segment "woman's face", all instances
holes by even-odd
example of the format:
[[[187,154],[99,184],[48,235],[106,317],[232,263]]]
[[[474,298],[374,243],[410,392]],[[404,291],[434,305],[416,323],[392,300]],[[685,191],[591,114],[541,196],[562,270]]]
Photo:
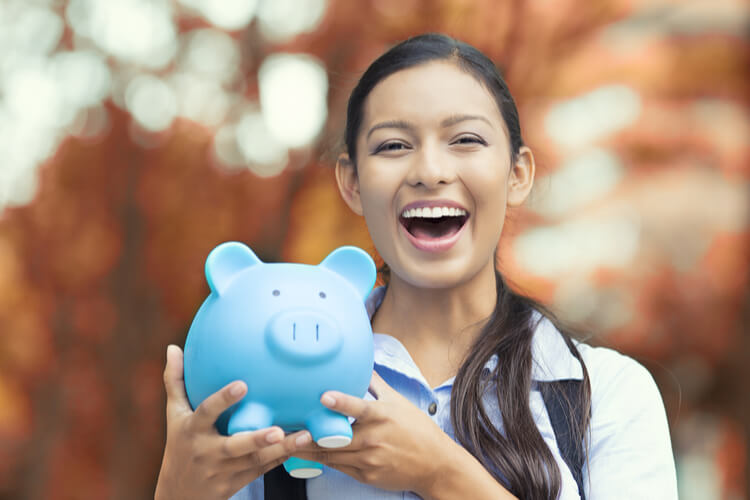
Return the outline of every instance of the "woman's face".
[[[533,157],[526,147],[511,170],[508,135],[498,107],[491,94],[472,76],[451,63],[442,61],[429,63],[394,73],[377,84],[364,102],[362,124],[358,133],[356,169],[344,156],[337,165],[337,179],[344,198],[354,211],[364,216],[376,249],[397,277],[418,287],[441,288],[456,286],[469,280],[481,271],[494,272],[494,252],[501,234],[507,206],[523,203],[533,181]]]

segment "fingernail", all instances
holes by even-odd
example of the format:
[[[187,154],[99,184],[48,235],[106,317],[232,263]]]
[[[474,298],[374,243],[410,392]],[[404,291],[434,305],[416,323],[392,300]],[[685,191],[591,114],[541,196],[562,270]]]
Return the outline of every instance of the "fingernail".
[[[323,395],[321,399],[321,403],[327,406],[335,406],[336,402],[336,401],[332,396],[325,394],[327,395]]]
[[[303,446],[309,444],[312,440],[311,436],[309,432],[306,432],[296,438],[295,442],[297,446]]]
[[[281,441],[283,438],[283,433],[280,429],[275,429],[271,431],[266,435],[266,440],[267,442],[272,444]]]
[[[238,382],[236,383],[235,383],[231,386],[230,387],[229,391],[232,396],[238,396],[242,394],[244,390],[243,384],[239,382]]]

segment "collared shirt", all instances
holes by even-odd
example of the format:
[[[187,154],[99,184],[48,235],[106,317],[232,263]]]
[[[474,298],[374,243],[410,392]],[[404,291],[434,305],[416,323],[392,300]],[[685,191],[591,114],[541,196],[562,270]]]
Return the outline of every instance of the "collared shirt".
[[[665,411],[658,389],[649,372],[634,360],[611,349],[576,343],[588,370],[591,383],[592,397],[588,467],[584,465],[583,480],[587,500],[616,499],[678,499],[674,461]],[[530,395],[530,408],[538,429],[559,467],[562,483],[559,500],[580,499],[574,477],[561,457],[550,420],[536,382],[583,378],[581,364],[570,352],[561,334],[550,321],[535,311],[532,320],[536,325],[532,341],[532,389]],[[429,416],[431,405],[436,410],[431,417],[440,428],[455,440],[455,435],[450,418],[450,400],[454,377],[434,389],[430,386],[403,345],[394,337],[381,333],[374,333],[375,370],[386,382]],[[378,500],[419,499],[414,493],[386,491],[360,482],[334,469],[325,467],[321,476],[307,480],[307,495],[309,500],[345,499],[350,500]],[[237,492],[231,500],[263,500],[263,477]],[[485,407],[499,430],[504,431],[497,400],[490,389],[484,397]],[[375,288],[368,298],[366,305],[371,318],[383,300],[385,287]],[[495,355],[484,367],[492,371],[498,361]]]

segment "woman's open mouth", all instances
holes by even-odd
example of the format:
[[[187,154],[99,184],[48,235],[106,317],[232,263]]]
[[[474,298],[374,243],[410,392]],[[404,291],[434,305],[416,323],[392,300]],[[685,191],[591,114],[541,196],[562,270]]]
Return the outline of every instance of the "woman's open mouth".
[[[456,242],[469,217],[468,211],[460,208],[440,206],[405,209],[399,218],[400,224],[404,229],[409,240],[418,248],[425,251],[436,252],[447,250]]]

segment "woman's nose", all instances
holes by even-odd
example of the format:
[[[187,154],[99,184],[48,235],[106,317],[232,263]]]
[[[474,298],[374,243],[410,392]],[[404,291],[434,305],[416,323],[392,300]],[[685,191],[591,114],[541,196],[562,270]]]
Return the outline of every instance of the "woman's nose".
[[[422,147],[412,157],[413,159],[408,172],[407,181],[410,185],[415,186],[422,185],[428,188],[432,188],[441,184],[449,184],[455,179],[456,173],[454,163],[445,152],[441,151],[439,147]]]

